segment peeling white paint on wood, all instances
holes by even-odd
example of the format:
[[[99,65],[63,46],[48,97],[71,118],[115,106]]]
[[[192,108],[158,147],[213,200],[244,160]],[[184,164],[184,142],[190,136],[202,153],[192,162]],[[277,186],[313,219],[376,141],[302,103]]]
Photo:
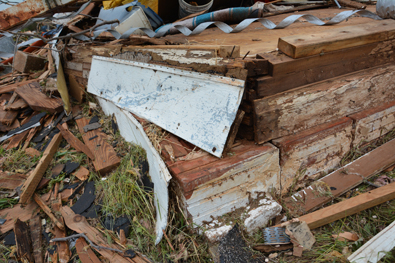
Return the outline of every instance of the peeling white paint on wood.
[[[105,114],[110,115],[115,114],[120,132],[126,141],[134,143],[145,149],[149,166],[149,173],[154,185],[154,191],[157,201],[155,202],[156,210],[156,244],[159,243],[163,235],[162,230],[165,230],[167,225],[168,205],[169,200],[168,197],[168,184],[171,178],[171,176],[165,164],[145,133],[140,123],[128,112],[119,108],[114,103],[98,97],[97,98]]]
[[[341,130],[329,134],[325,137],[316,137],[316,139],[305,143],[301,143],[296,147],[282,153],[281,162],[281,179],[282,191],[285,193],[294,182],[297,176],[301,176],[301,178],[305,175],[315,180],[322,172],[326,173],[338,166],[344,155],[348,153],[351,147],[352,137],[352,121],[348,126]],[[275,139],[273,143],[278,146]]]
[[[376,263],[395,247],[395,221],[371,239],[356,251],[352,255],[347,258],[351,263]]]
[[[355,138],[352,145],[356,146],[362,142],[362,141],[369,142],[380,137],[381,136],[389,132],[395,128],[395,106],[386,109],[368,116],[367,117],[356,121],[355,126]]]
[[[270,150],[261,153],[261,155],[250,158],[237,167],[225,173],[220,177],[204,184],[195,189],[191,197],[187,201],[183,196],[183,200],[185,208],[192,217],[194,224],[198,225],[202,225],[204,221],[209,222],[215,217],[221,216],[234,210],[248,205],[249,201],[249,197],[256,199],[259,193],[268,192],[272,190],[278,190],[280,186],[279,150],[269,143],[264,145],[271,146]]]
[[[100,97],[113,101],[116,105],[133,113],[149,121],[216,156],[221,157],[231,126],[234,120],[243,95],[244,87],[244,81],[230,78],[186,71],[178,69],[144,63],[94,56],[88,82],[88,91]]]
[[[195,50],[170,49],[169,49],[142,49],[139,51],[147,52],[151,52],[161,57],[163,61],[171,61],[178,62],[181,64],[190,64],[194,63],[212,65],[217,65],[224,59],[221,57],[216,57],[215,51]]]

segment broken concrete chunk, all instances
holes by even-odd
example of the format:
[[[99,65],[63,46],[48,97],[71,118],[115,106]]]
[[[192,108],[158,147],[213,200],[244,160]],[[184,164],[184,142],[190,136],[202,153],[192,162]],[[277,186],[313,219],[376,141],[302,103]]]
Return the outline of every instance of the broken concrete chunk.
[[[101,127],[100,123],[96,122],[96,123],[89,124],[83,127],[83,129],[85,133],[92,130],[95,130]]]
[[[280,214],[280,213],[282,209],[281,205],[274,201],[274,200],[270,198],[266,198],[259,201],[260,205],[260,206],[248,212],[247,218],[245,219],[244,224],[248,233],[252,235],[252,232],[258,228],[261,228],[266,226],[270,220]]]

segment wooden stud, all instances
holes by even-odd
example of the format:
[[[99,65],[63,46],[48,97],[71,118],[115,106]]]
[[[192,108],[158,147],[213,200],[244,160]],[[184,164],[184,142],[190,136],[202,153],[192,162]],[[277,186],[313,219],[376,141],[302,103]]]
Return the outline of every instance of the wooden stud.
[[[24,184],[22,188],[22,193],[20,196],[20,204],[26,204],[32,196],[37,186],[41,180],[46,170],[58,148],[62,139],[61,133],[57,133],[52,139],[45,151],[42,157],[36,167],[28,178]]]

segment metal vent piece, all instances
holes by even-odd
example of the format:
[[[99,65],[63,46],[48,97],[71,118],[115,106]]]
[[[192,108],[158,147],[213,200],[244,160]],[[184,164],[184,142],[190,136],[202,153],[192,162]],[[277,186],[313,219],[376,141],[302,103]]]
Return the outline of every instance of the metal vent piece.
[[[288,235],[285,232],[285,228],[281,227],[270,227],[263,229],[264,240],[266,242],[263,244],[277,245],[282,244],[286,244],[290,243],[290,239]]]

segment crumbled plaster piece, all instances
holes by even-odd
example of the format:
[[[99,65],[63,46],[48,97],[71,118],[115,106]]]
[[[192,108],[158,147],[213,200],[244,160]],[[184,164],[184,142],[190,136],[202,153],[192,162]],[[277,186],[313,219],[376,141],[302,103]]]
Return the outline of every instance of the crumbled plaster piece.
[[[226,235],[232,228],[233,227],[229,225],[225,225],[217,228],[208,230],[204,233],[208,240],[213,243],[218,241]]]
[[[281,205],[269,198],[265,198],[265,199],[260,200],[260,206],[259,207],[248,212],[247,217],[244,222],[245,227],[248,233],[252,234],[251,233],[258,228],[261,228],[266,226],[270,219],[274,218],[275,216],[279,215],[282,209]]]

